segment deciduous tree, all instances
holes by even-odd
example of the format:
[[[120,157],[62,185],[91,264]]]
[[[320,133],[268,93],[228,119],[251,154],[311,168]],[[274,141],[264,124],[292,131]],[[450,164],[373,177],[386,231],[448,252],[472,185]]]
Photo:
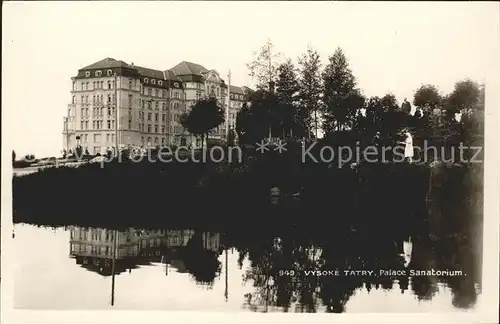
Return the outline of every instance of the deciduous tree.
[[[204,138],[208,138],[208,135],[211,130],[217,127],[224,122],[224,111],[218,104],[216,98],[209,98],[207,99],[201,99],[192,106],[190,111],[181,115],[181,124],[189,133],[201,136],[202,140],[202,147]]]
[[[311,116],[313,116],[313,120],[316,139],[318,136],[319,120],[319,114],[322,90],[321,70],[321,62],[318,52],[309,46],[306,53],[299,58],[300,71],[299,69],[299,93],[300,103],[298,114],[298,122],[305,128],[308,138],[310,134],[311,120]]]
[[[329,57],[329,62],[322,74],[323,80],[323,88],[324,94],[323,96],[325,120],[324,129],[325,135],[335,129],[340,130],[350,127],[357,111],[360,107],[353,103],[359,102],[353,98],[360,96],[357,90],[355,78],[349,66],[348,61],[342,49],[338,48],[333,55]]]
[[[289,134],[292,136],[292,131],[294,128],[297,115],[297,96],[299,88],[296,73],[296,69],[291,60],[292,59],[288,59],[278,67],[278,77],[276,85],[276,93],[278,104],[278,117],[283,138],[285,140],[285,134]]]
[[[415,106],[424,110],[431,110],[438,107],[442,105],[442,98],[436,86],[428,84],[424,85],[417,89],[415,93],[413,102]]]

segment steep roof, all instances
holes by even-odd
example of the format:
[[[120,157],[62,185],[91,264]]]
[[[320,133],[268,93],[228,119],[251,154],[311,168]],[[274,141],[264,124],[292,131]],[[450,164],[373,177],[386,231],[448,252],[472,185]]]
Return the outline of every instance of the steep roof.
[[[166,80],[181,81],[183,80],[175,74],[173,70],[169,69],[168,69],[164,71],[163,70]]]
[[[164,79],[164,76],[163,71],[147,68],[138,66],[134,66],[134,67],[142,76],[152,78],[160,79]]]
[[[182,61],[171,69],[175,74],[179,76],[186,75],[200,75],[209,71],[206,68],[201,65],[195,63],[184,61]]]
[[[108,57],[102,60],[82,68],[82,70],[99,69],[109,68],[118,67],[128,67],[130,68],[131,66],[124,62],[120,60],[116,60]]]

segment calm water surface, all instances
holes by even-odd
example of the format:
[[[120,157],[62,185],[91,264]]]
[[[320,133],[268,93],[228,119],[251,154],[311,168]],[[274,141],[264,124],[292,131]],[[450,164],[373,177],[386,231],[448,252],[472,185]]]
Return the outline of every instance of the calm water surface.
[[[417,237],[406,243],[410,239],[358,238],[349,240],[339,237],[315,241],[281,233],[277,237],[231,239],[231,235],[189,229],[177,230],[131,230],[118,232],[115,270],[114,309],[274,312],[433,312],[473,310],[481,291],[472,248],[459,234],[427,244]],[[14,241],[16,252],[14,304],[16,308],[68,310],[83,309],[106,309],[111,307],[113,233],[117,232],[111,230],[73,227],[61,228],[36,227],[32,225],[16,224]],[[349,277],[323,276],[305,276],[304,270],[350,269],[408,269],[463,270],[463,275],[447,276],[353,276]],[[287,274],[282,270],[294,270],[294,275]],[[333,241],[330,245],[317,243]]]

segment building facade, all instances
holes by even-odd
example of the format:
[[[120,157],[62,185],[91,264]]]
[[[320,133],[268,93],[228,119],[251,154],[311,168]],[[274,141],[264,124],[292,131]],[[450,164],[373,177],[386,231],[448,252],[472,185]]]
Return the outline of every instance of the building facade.
[[[104,153],[118,144],[120,148],[135,146],[150,147],[160,147],[176,145],[197,145],[196,138],[188,133],[182,126],[180,122],[181,115],[189,111],[190,107],[202,98],[215,97],[225,111],[229,104],[227,124],[231,128],[235,128],[237,113],[247,99],[248,88],[231,86],[228,99],[228,86],[217,71],[208,69],[198,64],[183,61],[172,68],[163,71],[137,66],[109,57],[79,70],[77,75],[72,78],[71,102],[68,106],[67,114],[64,118],[63,137],[63,148],[69,151],[80,145],[91,154]],[[226,132],[226,124],[222,124],[210,136],[215,138],[224,139]]]

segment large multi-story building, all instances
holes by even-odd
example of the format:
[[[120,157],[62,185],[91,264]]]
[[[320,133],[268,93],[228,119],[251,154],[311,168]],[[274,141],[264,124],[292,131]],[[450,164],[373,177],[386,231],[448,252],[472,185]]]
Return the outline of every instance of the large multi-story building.
[[[67,115],[64,120],[63,141],[64,149],[72,150],[79,144],[93,154],[103,153],[116,145],[116,137],[119,147],[140,146],[161,147],[161,146],[197,144],[197,139],[186,131],[180,123],[180,116],[188,111],[197,100],[207,97],[215,97],[220,105],[228,114],[227,123],[230,128],[235,128],[237,112],[246,100],[249,88],[230,85],[228,101],[228,86],[217,71],[207,69],[201,65],[184,61],[167,70],[156,70],[125,63],[124,61],[107,58],[78,70],[78,75],[72,78],[72,100],[68,106]],[[224,139],[226,132],[226,122],[210,135],[215,138]]]

